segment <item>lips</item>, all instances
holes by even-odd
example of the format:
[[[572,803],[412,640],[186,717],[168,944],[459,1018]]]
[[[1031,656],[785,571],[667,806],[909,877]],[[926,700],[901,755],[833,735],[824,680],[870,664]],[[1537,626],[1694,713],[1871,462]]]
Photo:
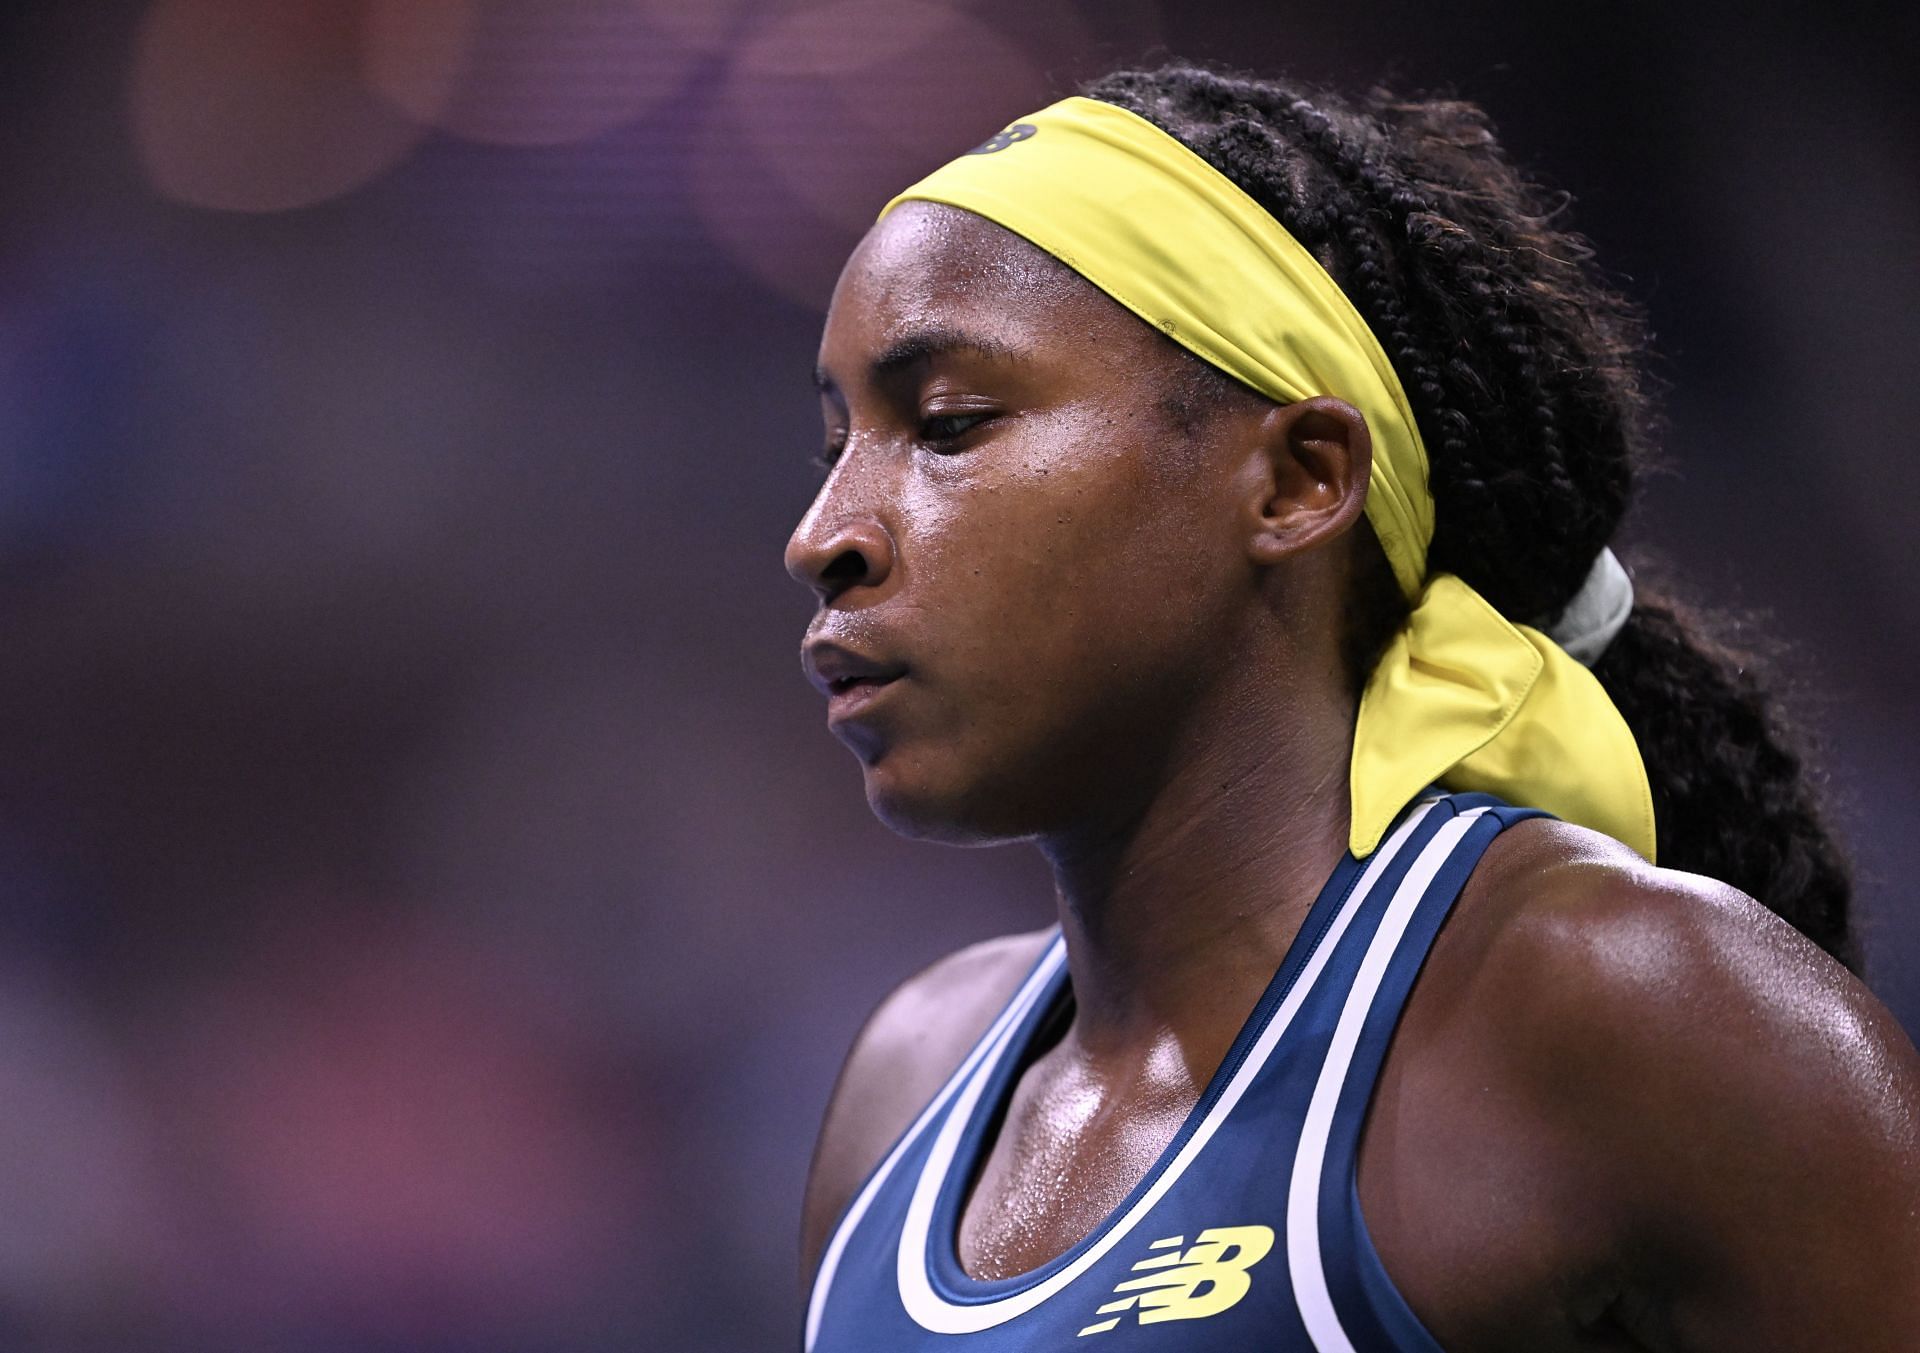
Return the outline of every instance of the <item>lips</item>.
[[[830,694],[835,697],[859,691],[877,689],[890,683],[894,678],[877,677],[841,678],[830,683]]]
[[[830,640],[817,639],[808,642],[803,651],[803,664],[810,682],[829,698],[830,719],[842,717],[860,707],[906,675],[907,669],[902,663],[872,656]]]

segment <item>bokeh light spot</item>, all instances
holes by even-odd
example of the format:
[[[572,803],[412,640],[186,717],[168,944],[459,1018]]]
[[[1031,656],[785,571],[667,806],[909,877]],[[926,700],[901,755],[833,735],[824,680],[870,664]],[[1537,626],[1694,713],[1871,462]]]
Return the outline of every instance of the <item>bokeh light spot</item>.
[[[399,163],[423,135],[419,124],[372,94],[362,78],[360,9],[312,0],[279,0],[269,5],[240,0],[161,0],[148,11],[138,39],[130,95],[132,131],[141,166],[159,193],[190,205],[235,211],[267,212],[309,205],[346,193]]]
[[[473,42],[476,18],[473,0],[366,0],[362,51],[365,77],[372,89],[422,124],[439,123],[461,82]]]
[[[381,93],[414,117],[475,141],[512,146],[552,146],[585,140],[639,118],[684,87],[700,57],[696,47],[650,19],[651,6],[631,0],[433,0],[422,6],[410,0],[378,0],[368,70]]]
[[[839,262],[892,194],[1049,96],[1048,82],[1032,54],[977,17],[925,0],[841,0],[823,7],[794,10],[769,22],[744,45],[716,102],[701,151],[694,159],[694,197],[710,232],[748,269],[781,293],[809,304],[823,305]]]

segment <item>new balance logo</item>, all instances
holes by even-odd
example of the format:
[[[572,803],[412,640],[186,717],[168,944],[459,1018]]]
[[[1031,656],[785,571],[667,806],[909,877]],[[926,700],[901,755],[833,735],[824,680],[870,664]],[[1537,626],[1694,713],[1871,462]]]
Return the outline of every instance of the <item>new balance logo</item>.
[[[1131,1271],[1144,1275],[1120,1282],[1113,1291],[1122,1298],[1100,1306],[1095,1314],[1110,1317],[1079,1330],[1080,1337],[1108,1331],[1120,1324],[1126,1312],[1135,1311],[1140,1324],[1208,1317],[1226,1310],[1244,1298],[1252,1285],[1248,1271],[1271,1251],[1275,1238],[1273,1230],[1263,1225],[1206,1229],[1189,1249],[1180,1235],[1151,1242],[1149,1257],[1133,1265]]]
[[[967,152],[971,155],[995,153],[1006,149],[1010,146],[1034,136],[1038,130],[1034,125],[1025,123],[1016,123]]]

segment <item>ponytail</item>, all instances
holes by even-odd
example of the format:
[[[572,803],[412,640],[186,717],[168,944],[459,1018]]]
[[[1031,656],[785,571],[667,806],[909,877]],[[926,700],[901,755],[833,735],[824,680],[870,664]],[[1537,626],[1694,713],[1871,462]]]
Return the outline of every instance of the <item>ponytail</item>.
[[[1681,608],[1646,595],[1643,587],[1634,612],[1593,669],[1635,735],[1652,785],[1662,866],[1719,878],[1756,898],[1849,968],[1858,971],[1859,958],[1847,918],[1851,884],[1847,864],[1820,817],[1813,784],[1769,697],[1752,675],[1750,659],[1698,635]]]

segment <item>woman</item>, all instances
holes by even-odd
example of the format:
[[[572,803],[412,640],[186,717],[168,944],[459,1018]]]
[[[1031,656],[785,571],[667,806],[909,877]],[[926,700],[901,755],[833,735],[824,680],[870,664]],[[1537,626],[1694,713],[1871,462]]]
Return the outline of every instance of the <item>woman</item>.
[[[880,817],[905,834],[963,843],[1033,840],[1056,875],[1059,928],[966,949],[902,985],[861,1031],[828,1111],[805,1204],[811,1349],[1132,1349],[1920,1349],[1920,1073],[1911,1043],[1848,970],[1847,879],[1798,769],[1744,675],[1628,581],[1608,551],[1650,423],[1632,317],[1465,104],[1362,101],[1173,67],[1113,77],[1008,129],[895,200],[849,262],[837,288],[819,356],[830,470],[787,555],[820,602],[803,656]]]

